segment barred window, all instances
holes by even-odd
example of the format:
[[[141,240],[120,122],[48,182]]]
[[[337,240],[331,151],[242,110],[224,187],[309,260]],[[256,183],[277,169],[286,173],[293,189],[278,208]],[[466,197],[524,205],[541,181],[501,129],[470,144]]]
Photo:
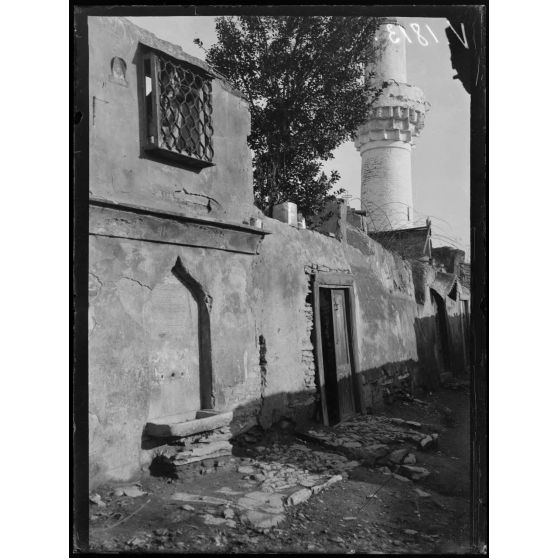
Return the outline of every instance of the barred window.
[[[143,57],[143,77],[147,130],[147,149],[162,156],[189,164],[199,168],[212,165],[213,152],[212,139],[213,132],[212,121],[211,76],[201,69],[175,59],[162,53],[149,50]]]

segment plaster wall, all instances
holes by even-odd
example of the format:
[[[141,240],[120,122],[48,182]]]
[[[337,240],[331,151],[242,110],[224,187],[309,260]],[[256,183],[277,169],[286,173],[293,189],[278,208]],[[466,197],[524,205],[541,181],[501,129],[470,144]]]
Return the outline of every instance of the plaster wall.
[[[214,409],[225,410],[235,406],[241,393],[244,401],[260,400],[259,358],[253,304],[249,297],[251,291],[250,256],[217,250],[142,242],[134,239],[109,238],[91,235],[90,241],[89,362],[90,438],[91,450],[90,461],[92,482],[98,479],[127,480],[139,470],[141,459],[141,441],[143,428],[149,419],[183,415],[201,407],[199,392],[200,375],[209,371],[200,371],[196,343],[199,332],[193,319],[196,305],[188,288],[177,280],[171,272],[179,256],[186,268],[211,296],[210,325]]]
[[[203,373],[195,356],[195,302],[187,288],[170,273],[178,258],[211,299],[210,319],[214,409],[234,411],[234,420],[242,422],[253,416],[266,428],[282,416],[311,419],[316,407],[316,383],[308,380],[314,369],[309,324],[312,309],[307,304],[311,274],[321,271],[347,272],[354,276],[358,346],[356,360],[357,380],[368,387],[364,389],[367,408],[376,405],[381,368],[399,364],[402,370],[418,360],[413,325],[416,314],[410,266],[369,238],[367,254],[341,241],[309,230],[300,230],[266,217],[263,226],[272,233],[264,239],[257,255],[90,235],[89,375],[90,379],[91,483],[134,478],[149,455],[140,448],[144,423],[155,416],[186,413],[200,403],[194,397],[197,385],[193,375]],[[261,366],[261,341],[265,344],[265,366]],[[168,313],[170,305],[179,307]]]
[[[142,143],[145,132],[145,119],[140,101],[140,86],[138,75],[140,42],[205,69],[209,67],[204,62],[186,54],[178,47],[159,39],[152,34],[119,17],[88,17],[89,42],[90,156],[90,195],[111,200],[182,212],[187,214],[238,221],[253,211],[252,166],[246,138],[250,132],[250,116],[247,101],[220,78],[212,79],[214,166],[202,169],[198,172],[156,158],[143,151]],[[111,71],[111,62],[115,56],[121,58],[126,66],[125,82],[113,78]]]

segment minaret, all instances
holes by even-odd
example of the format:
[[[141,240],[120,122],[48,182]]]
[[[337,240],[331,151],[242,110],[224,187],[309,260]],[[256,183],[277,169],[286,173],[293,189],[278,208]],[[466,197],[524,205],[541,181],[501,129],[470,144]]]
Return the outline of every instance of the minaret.
[[[420,88],[407,84],[406,61],[406,39],[402,31],[403,26],[394,19],[383,19],[374,37],[374,60],[366,66],[366,74],[373,91],[373,100],[367,122],[358,128],[354,144],[361,154],[361,197],[362,209],[366,210],[370,230],[388,230],[413,226],[413,209],[411,163],[411,149],[414,145],[414,138],[419,135],[423,126],[427,104]]]

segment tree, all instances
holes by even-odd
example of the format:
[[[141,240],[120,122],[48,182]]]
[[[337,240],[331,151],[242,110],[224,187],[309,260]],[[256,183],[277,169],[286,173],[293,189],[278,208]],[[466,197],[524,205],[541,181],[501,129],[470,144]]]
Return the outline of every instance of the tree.
[[[206,60],[246,96],[250,105],[252,120],[252,132],[247,141],[253,152],[255,203],[268,214],[274,204],[289,200],[295,202],[304,214],[309,215],[321,209],[340,176],[336,170],[329,175],[322,171],[323,162],[333,157],[332,151],[349,138],[366,117],[368,97],[363,79],[365,62],[370,59],[374,32],[378,24],[374,18],[360,17],[276,17],[238,16],[217,18],[216,27],[218,42],[206,51]]]

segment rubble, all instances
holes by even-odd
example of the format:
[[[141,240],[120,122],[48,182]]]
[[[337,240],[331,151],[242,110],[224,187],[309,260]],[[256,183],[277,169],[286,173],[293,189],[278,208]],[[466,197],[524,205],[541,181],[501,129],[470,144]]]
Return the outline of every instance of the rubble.
[[[417,460],[415,454],[411,453],[410,453],[403,459],[403,463],[412,465],[417,463]]]
[[[106,507],[106,503],[102,500],[100,495],[96,493],[94,493],[89,496],[90,503],[91,502],[95,504],[100,507]]]
[[[417,457],[412,451],[414,447],[422,451],[429,451],[436,448],[438,444],[438,432],[432,431],[439,428],[416,421],[393,417],[367,415],[356,417],[348,421],[340,423],[331,428],[323,427],[301,428],[296,432],[303,438],[314,442],[333,450],[341,451],[345,455],[358,460],[365,465],[372,468],[379,467],[383,473],[389,474],[385,468],[395,469],[401,464],[412,466],[417,463]],[[430,433],[417,430],[430,428]],[[399,474],[406,477],[411,474]]]
[[[206,432],[199,432],[186,436],[159,440],[153,436],[149,438],[151,443],[157,446],[153,453],[153,457],[150,468],[151,474],[157,476],[165,476],[171,478],[179,478],[192,472],[191,465],[196,464],[203,468],[199,473],[206,474],[213,472],[216,468],[225,466],[228,462],[224,459],[232,456],[232,445],[230,441],[232,437],[231,429],[227,424]]]
[[[217,526],[222,525],[226,525],[230,527],[236,527],[236,523],[233,519],[219,518],[214,516],[210,514],[206,514],[201,517],[205,524],[210,525]]]
[[[428,476],[430,473],[426,468],[422,467],[415,466],[409,465],[403,465],[399,467],[399,471],[402,475],[407,477],[413,480],[419,480]]]
[[[221,457],[225,455],[231,455],[232,451],[232,444],[227,440],[217,440],[219,441],[207,442],[201,442],[187,446],[184,450],[177,453],[171,459],[175,466],[179,466],[211,458]]]
[[[339,482],[343,479],[341,475],[336,475],[327,480],[324,484],[313,486],[312,489],[313,494],[316,494],[327,488],[333,484],[337,482]]]
[[[283,501],[283,496],[279,494],[271,494],[263,492],[251,492],[238,500],[237,506],[245,511],[240,514],[241,521],[257,530],[261,530],[268,529],[277,525],[285,519]]]
[[[121,487],[114,489],[113,495],[117,497],[125,496],[134,498],[142,496],[148,493],[143,491],[134,485],[129,486]]]
[[[276,526],[286,519],[284,514],[275,514],[257,511],[258,510],[250,510],[244,514],[241,518],[243,522],[248,524],[257,530],[262,531]]]
[[[421,439],[420,444],[421,449],[426,450],[434,449],[437,447],[438,443],[438,434],[433,433],[435,434],[428,435]]]
[[[223,517],[226,519],[234,519],[235,515],[234,511],[232,508],[228,507],[223,511]]]
[[[308,500],[313,494],[312,490],[307,488],[303,488],[293,493],[288,497],[286,501],[287,505],[295,506]]]
[[[394,472],[392,476],[398,480],[402,481],[403,482],[411,482],[411,479],[408,478],[404,476],[400,475]]]
[[[390,462],[394,463],[395,464],[400,464],[405,458],[409,452],[409,449],[405,448],[395,450],[389,454],[388,458]]]

